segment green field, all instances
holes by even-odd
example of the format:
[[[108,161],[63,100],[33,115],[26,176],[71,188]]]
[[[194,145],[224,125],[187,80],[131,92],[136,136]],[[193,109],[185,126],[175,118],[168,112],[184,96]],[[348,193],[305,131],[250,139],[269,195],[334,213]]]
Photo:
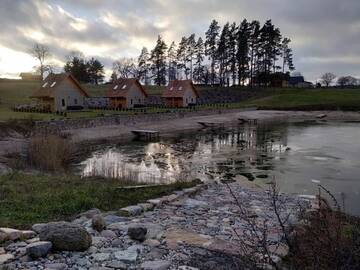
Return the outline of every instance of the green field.
[[[164,186],[156,187],[150,187],[132,191],[120,190],[115,188],[125,185],[120,180],[108,179],[83,179],[78,176],[70,175],[35,175],[16,173],[10,175],[0,176],[0,227],[16,227],[25,228],[35,223],[66,219],[72,218],[76,215],[92,208],[98,208],[104,211],[117,210],[123,207],[143,202],[151,198],[157,198],[171,193],[176,190],[194,186],[196,182],[180,182]]]
[[[263,109],[291,109],[316,110],[327,109],[332,110],[336,109],[351,110],[360,110],[360,89],[277,89],[269,88],[267,89],[254,89],[251,91],[261,91],[261,97],[251,99],[238,103],[228,104],[228,107],[237,108],[252,106],[259,107]],[[40,82],[29,82],[18,80],[0,80],[0,120],[19,119],[23,119],[46,120],[62,118],[64,117],[54,114],[27,113],[21,112],[14,112],[10,109],[15,105],[22,104],[29,104],[33,101],[28,97],[40,86]],[[67,118],[86,118],[112,114],[126,113],[127,114],[136,112],[102,111],[88,111],[86,112],[67,113]],[[83,85],[91,96],[104,96],[106,89],[110,86],[106,85]],[[159,94],[163,91],[164,87],[154,86],[145,86],[149,94]],[[167,110],[161,109],[155,109],[147,112],[161,112]],[[244,88],[231,88],[242,92]]]

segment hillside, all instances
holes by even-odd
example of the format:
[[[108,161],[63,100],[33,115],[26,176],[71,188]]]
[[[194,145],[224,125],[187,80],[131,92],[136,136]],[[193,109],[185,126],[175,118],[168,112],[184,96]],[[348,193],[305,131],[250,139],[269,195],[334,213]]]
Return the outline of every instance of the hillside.
[[[314,110],[323,110],[325,109],[332,110],[340,109],[345,110],[360,110],[360,89],[276,89],[272,88],[262,89],[254,89],[231,87],[232,88],[218,87],[199,87],[198,89],[201,97],[200,102],[205,104],[214,103],[232,103],[232,107],[255,106],[263,109]],[[40,82],[35,82],[16,80],[0,80],[0,120],[16,118],[50,119],[58,117],[51,114],[22,113],[20,112],[15,113],[11,111],[11,107],[18,104],[28,104],[33,101],[28,97],[40,86]],[[83,85],[91,96],[103,96],[109,85]],[[150,95],[160,95],[165,87],[153,86],[146,86],[146,89]],[[92,117],[97,115],[96,113],[92,114],[90,113],[83,115]],[[77,116],[82,116],[78,113]]]

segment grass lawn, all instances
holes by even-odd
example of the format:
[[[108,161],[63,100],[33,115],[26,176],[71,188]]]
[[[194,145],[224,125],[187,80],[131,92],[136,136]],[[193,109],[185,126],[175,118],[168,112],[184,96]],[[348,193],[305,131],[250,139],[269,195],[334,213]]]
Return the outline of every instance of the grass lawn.
[[[133,191],[127,191],[117,190],[116,188],[123,185],[120,180],[106,179],[82,179],[78,176],[70,175],[59,176],[45,175],[33,175],[18,173],[5,176],[0,176],[0,227],[8,226],[19,228],[27,228],[35,223],[48,221],[68,219],[83,211],[93,208],[98,208],[104,211],[117,210],[125,206],[131,205],[168,194],[176,190],[194,186],[195,182],[181,183],[181,182],[169,185],[158,187],[151,187]]]
[[[360,89],[269,89],[264,92],[265,97],[254,99],[250,99],[239,104],[243,105],[260,107],[264,109],[280,109],[309,108],[314,107],[314,109],[324,107],[334,108],[338,107],[341,109],[347,109],[352,107],[360,111]]]

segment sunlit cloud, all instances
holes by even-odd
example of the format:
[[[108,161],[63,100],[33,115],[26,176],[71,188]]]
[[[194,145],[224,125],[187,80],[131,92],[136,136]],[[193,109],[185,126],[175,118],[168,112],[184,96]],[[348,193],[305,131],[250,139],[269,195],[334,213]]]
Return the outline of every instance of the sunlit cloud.
[[[179,0],[175,1],[125,0],[120,1],[114,0],[103,1],[91,0],[51,0],[47,1],[37,0],[18,1],[10,0],[2,0],[0,12],[0,25],[4,26],[0,38],[1,57],[0,67],[1,75],[29,70],[37,64],[28,53],[35,42],[42,42],[49,46],[52,56],[51,61],[62,65],[71,51],[80,51],[87,57],[96,57],[102,60],[108,73],[110,72],[113,61],[121,57],[137,57],[142,47],[146,46],[151,51],[159,33],[169,45],[173,41],[178,42],[182,36],[188,36],[192,33],[203,37],[211,20],[216,18],[222,25],[228,21],[240,23],[245,17],[250,20],[256,19],[262,22],[271,17],[284,35],[291,38],[296,69],[304,74],[308,80],[314,80],[324,71],[360,76],[360,68],[358,56],[360,52],[360,23],[359,19],[360,1],[356,0],[339,1],[335,0],[304,0],[300,1],[278,0]],[[10,62],[10,57],[15,60]]]

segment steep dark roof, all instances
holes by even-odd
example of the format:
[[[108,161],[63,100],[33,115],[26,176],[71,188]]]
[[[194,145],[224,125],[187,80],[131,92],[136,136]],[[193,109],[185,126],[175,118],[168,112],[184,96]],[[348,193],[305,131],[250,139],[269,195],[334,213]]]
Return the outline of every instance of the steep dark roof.
[[[42,83],[41,87],[36,91],[35,91],[31,97],[32,98],[48,97],[53,98],[55,97],[55,92],[57,88],[61,83],[63,80],[68,79],[72,80],[76,86],[78,91],[83,95],[86,97],[88,97],[87,93],[77,80],[70,74],[68,73],[63,73],[59,74],[49,74]]]
[[[183,97],[187,89],[191,89],[198,98],[199,96],[199,95],[191,80],[175,80],[170,82],[163,93],[162,97]]]
[[[294,85],[296,85],[300,83],[304,83],[305,81],[303,76],[293,76],[295,77],[290,77],[289,80],[289,84]]]
[[[142,91],[146,98],[148,95],[144,88],[137,79],[133,78],[120,78],[113,82],[110,87],[106,92],[106,97],[122,97],[126,98],[129,90],[131,89],[133,85],[135,85]]]

